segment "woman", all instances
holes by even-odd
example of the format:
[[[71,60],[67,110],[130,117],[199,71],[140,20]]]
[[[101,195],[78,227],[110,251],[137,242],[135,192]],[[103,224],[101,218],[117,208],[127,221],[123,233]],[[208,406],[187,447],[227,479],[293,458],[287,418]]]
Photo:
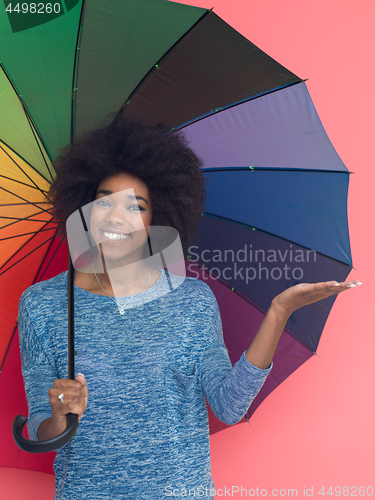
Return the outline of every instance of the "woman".
[[[54,465],[56,476],[56,499],[160,499],[169,496],[188,496],[215,497],[211,474],[207,411],[204,396],[219,419],[232,425],[241,419],[271,371],[273,354],[288,317],[298,308],[360,284],[359,282],[302,284],[292,287],[275,297],[252,344],[232,369],[223,339],[220,315],[216,299],[208,285],[192,277],[178,283],[178,278],[167,271],[149,266],[143,257],[150,226],[170,226],[178,231],[185,252],[197,231],[196,224],[204,210],[205,184],[200,161],[188,147],[181,136],[166,134],[164,127],[149,127],[121,118],[117,123],[91,132],[61,153],[56,162],[56,178],[48,194],[54,205],[54,215],[59,222],[60,234],[65,236],[67,218],[81,207],[91,203],[90,232],[98,250],[94,261],[75,271],[75,323],[76,369],[81,372],[74,380],[67,380],[67,271],[50,280],[32,285],[20,299],[19,324],[22,367],[29,407],[29,432],[31,439],[46,440],[61,433],[65,428],[65,415],[70,412],[83,418],[72,441],[58,451]]]

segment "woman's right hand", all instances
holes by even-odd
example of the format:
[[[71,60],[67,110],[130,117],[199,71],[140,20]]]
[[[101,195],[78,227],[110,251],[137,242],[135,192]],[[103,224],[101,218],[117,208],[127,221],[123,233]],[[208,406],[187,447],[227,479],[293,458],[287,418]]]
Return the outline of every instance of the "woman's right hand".
[[[52,388],[48,392],[52,414],[52,419],[48,419],[41,424],[38,430],[38,439],[43,440],[60,435],[66,428],[66,415],[69,413],[77,414],[80,421],[86,409],[88,398],[88,391],[85,378],[83,374],[78,374],[75,380],[67,379],[58,379],[54,380]],[[62,403],[58,396],[61,394],[64,395]]]

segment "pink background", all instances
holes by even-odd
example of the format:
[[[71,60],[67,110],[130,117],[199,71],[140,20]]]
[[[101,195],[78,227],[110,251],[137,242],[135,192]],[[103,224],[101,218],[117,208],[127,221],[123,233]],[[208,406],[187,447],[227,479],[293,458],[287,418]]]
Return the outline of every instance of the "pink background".
[[[269,497],[273,488],[286,490],[297,489],[298,496],[303,496],[304,490],[313,488],[313,498],[324,498],[318,493],[324,485],[326,493],[330,486],[341,486],[341,497],[345,496],[342,487],[350,486],[349,494],[359,496],[359,486],[373,486],[375,496],[375,446],[374,415],[375,411],[373,355],[375,348],[375,330],[372,319],[374,293],[372,284],[375,280],[373,261],[374,235],[372,218],[375,214],[374,199],[375,177],[370,146],[373,142],[374,99],[372,95],[374,78],[374,28],[375,4],[369,0],[264,0],[257,2],[250,0],[212,0],[214,11],[247,38],[288,69],[304,79],[323,124],[332,143],[349,170],[356,173],[350,179],[348,213],[354,268],[347,279],[359,279],[363,286],[343,292],[336,302],[328,320],[317,351],[319,356],[311,358],[270,395],[251,418],[251,422],[238,425],[211,436],[213,476],[217,490],[226,487],[232,494],[232,486],[247,489],[265,489]],[[208,3],[195,0],[192,4],[202,7]],[[233,498],[247,497],[239,491]]]
[[[307,86],[322,122],[336,150],[350,171],[355,172],[350,181],[348,212],[354,269],[347,279],[359,279],[364,285],[343,293],[336,302],[330,315],[318,348],[318,357],[311,358],[268,397],[248,423],[240,424],[213,435],[211,439],[213,478],[217,489],[223,498],[246,498],[245,492],[234,493],[233,488],[254,489],[253,496],[277,496],[277,490],[281,490],[278,496],[288,496],[288,489],[296,489],[299,497],[304,496],[304,488],[313,490],[313,498],[325,498],[319,492],[324,485],[326,494],[331,485],[334,497],[360,496],[359,486],[372,486],[375,494],[374,370],[372,366],[375,349],[375,330],[372,319],[374,270],[371,260],[375,241],[371,217],[375,214],[374,200],[375,174],[370,149],[373,133],[374,101],[372,90],[374,80],[374,31],[375,5],[372,0],[264,0],[256,3],[251,0],[186,0],[182,3],[210,8],[247,38],[280,63],[303,79],[308,79]],[[0,473],[0,497],[9,500],[20,498],[53,500],[54,493],[53,475],[25,471],[21,481],[11,474],[23,472],[1,468]],[[341,495],[335,495],[335,487],[341,487]]]

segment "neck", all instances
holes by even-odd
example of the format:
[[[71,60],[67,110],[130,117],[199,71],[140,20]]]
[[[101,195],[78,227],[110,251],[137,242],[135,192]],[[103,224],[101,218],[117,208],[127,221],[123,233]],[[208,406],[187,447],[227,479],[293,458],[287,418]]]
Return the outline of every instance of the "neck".
[[[150,275],[150,271],[149,266],[142,260],[137,262],[116,268],[110,269],[106,269],[105,272],[97,272],[97,269],[103,267],[96,261],[93,263],[96,274],[100,284],[109,295],[116,297],[122,297],[132,295],[144,291],[149,287],[150,283],[148,283]]]

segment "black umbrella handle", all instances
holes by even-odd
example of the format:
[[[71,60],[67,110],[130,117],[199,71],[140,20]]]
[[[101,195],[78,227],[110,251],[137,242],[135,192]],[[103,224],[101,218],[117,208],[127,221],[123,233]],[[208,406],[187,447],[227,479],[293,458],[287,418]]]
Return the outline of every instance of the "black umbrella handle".
[[[44,441],[34,441],[24,438],[22,434],[22,430],[27,420],[27,418],[21,415],[16,416],[13,422],[13,434],[16,444],[24,451],[32,453],[45,453],[53,451],[63,446],[72,439],[78,427],[78,415],[70,413],[66,415],[67,427],[63,433],[51,439]]]
[[[78,415],[70,413],[66,415],[67,427],[63,433],[51,439],[43,441],[32,441],[23,437],[22,432],[24,426],[28,419],[21,415],[16,416],[13,423],[13,434],[16,444],[24,451],[32,453],[44,453],[53,451],[63,446],[72,439],[78,427]],[[69,254],[68,291],[68,379],[74,379],[74,267]]]

